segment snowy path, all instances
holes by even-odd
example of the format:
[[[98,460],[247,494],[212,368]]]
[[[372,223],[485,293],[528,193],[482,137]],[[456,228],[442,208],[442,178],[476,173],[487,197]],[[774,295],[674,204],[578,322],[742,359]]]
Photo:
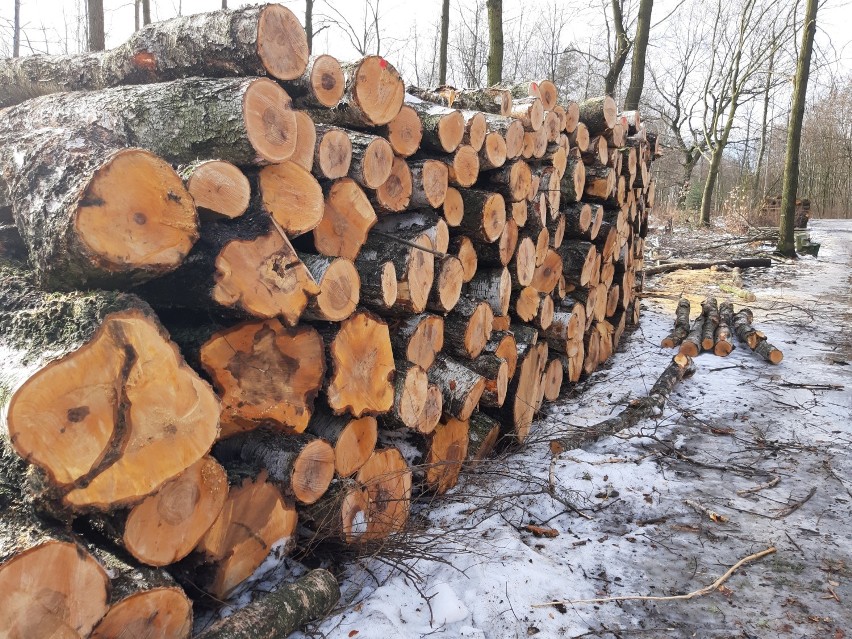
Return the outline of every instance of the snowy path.
[[[657,346],[670,327],[674,302],[648,297],[641,329],[631,335],[608,369],[597,372],[585,393],[552,404],[532,432],[534,441],[522,451],[469,473],[451,494],[422,514],[427,532],[438,536],[428,546],[450,563],[419,561],[411,564],[424,578],[419,586],[399,574],[389,576],[376,562],[365,563],[380,584],[364,568],[352,567],[342,588],[350,604],[307,636],[376,639],[435,637],[494,639],[522,637],[699,637],[703,638],[802,637],[852,638],[852,274],[852,222],[816,221],[812,237],[823,244],[819,259],[806,258],[794,266],[778,266],[763,274],[745,274],[745,285],[757,294],[755,322],[785,354],[784,363],[774,368],[740,347],[725,360],[706,354],[696,359],[698,373],[677,388],[662,418],[584,449],[562,453],[552,469],[556,500],[547,495],[552,461],[545,441],[564,424],[580,425],[600,421],[632,396],[644,394],[673,354]],[[637,594],[664,596],[692,591],[711,583],[739,559],[772,545],[778,552],[737,572],[719,592],[689,601],[532,607],[552,599],[579,599]],[[648,283],[648,288],[687,293],[696,302],[709,292],[725,297],[714,285],[727,275],[703,271],[672,274]],[[545,523],[561,532],[555,539],[539,539],[519,529],[527,523]],[[729,518],[716,523],[685,504],[690,499]],[[793,388],[784,384],[842,385],[840,391]],[[751,494],[737,493],[777,479],[776,485]]]

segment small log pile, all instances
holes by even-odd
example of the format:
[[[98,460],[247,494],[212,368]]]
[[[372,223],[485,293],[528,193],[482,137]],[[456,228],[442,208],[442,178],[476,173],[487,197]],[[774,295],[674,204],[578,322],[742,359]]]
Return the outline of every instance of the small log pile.
[[[701,312],[690,324],[690,302],[685,298],[681,298],[678,302],[673,330],[661,341],[661,346],[665,348],[679,347],[679,354],[694,358],[702,352],[711,352],[720,357],[728,356],[734,348],[731,335],[736,335],[739,341],[768,362],[778,365],[783,359],[783,352],[768,342],[765,334],[752,326],[753,316],[751,309],[744,307],[735,313],[733,304],[727,301],[720,304],[714,297],[708,297],[701,303]]]
[[[38,56],[0,61],[4,109],[0,118],[0,340],[4,361],[0,384],[0,599],[0,636],[188,637],[192,630],[192,599],[209,605],[227,598],[262,564],[273,547],[282,552],[322,542],[366,544],[406,529],[411,498],[452,488],[463,465],[486,459],[499,440],[523,442],[540,407],[611,357],[625,329],[640,319],[635,289],[654,192],[655,137],[639,125],[638,114],[619,115],[612,98],[564,101],[547,79],[509,88],[467,89],[406,87],[393,65],[377,55],[344,64],[327,55],[309,57],[304,29],[285,6],[264,5],[178,18],[146,26],[116,50],[78,56]],[[294,584],[280,626],[263,626],[270,637],[328,609],[334,588],[320,576]],[[218,624],[203,636],[248,636]],[[244,626],[263,613],[260,604],[233,622]]]

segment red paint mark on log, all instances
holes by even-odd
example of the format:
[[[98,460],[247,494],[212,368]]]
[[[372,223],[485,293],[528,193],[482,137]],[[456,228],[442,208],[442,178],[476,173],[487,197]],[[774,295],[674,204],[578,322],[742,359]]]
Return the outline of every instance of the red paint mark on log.
[[[382,69],[386,69],[388,65],[388,63],[385,59],[381,58],[379,62],[380,66]]]
[[[150,70],[156,69],[156,58],[154,54],[150,52],[143,52],[135,53],[132,59],[133,65],[139,68]]]

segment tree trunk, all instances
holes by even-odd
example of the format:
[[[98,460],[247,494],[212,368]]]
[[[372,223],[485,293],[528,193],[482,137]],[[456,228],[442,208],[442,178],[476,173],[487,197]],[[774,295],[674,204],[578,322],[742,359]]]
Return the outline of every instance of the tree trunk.
[[[422,128],[422,147],[427,150],[439,153],[453,153],[461,144],[465,131],[465,119],[461,112],[456,109],[452,109],[438,105],[433,105],[415,98],[410,98],[406,104],[417,112]]]
[[[308,53],[311,53],[313,49],[313,37],[314,33],[313,26],[313,14],[314,0],[306,0],[304,26],[306,37],[306,42]],[[226,8],[227,0],[223,0],[223,8]]]
[[[104,18],[104,9],[103,0],[87,0],[87,13],[88,19],[87,23],[88,39],[88,51],[93,52],[97,52],[104,51],[105,47]]]
[[[605,92],[607,96],[614,96],[617,85],[631,47],[631,43],[626,34],[624,25],[623,6],[623,0],[611,0],[611,6],[612,16],[615,33],[615,49],[610,58],[610,64],[605,77]]]
[[[17,59],[20,55],[20,33],[21,29],[20,22],[20,6],[21,0],[14,0],[13,34],[12,35],[13,42],[12,47],[12,57]]]
[[[272,4],[180,17],[152,24],[133,34],[126,43],[112,50],[88,55],[55,56],[39,55],[0,60],[0,84],[7,89],[0,98],[0,107],[6,107],[34,97],[56,92],[89,91],[127,84],[146,84],[196,76],[223,77],[269,75],[282,81],[301,77],[309,60],[304,31],[290,9]],[[151,15],[144,13],[149,0],[143,0],[143,22],[148,25]]]
[[[719,315],[720,321],[714,337],[715,341],[714,352],[717,356],[726,356],[732,352],[733,348],[731,337],[731,328],[733,324],[733,305],[729,302],[724,302],[719,305]]]
[[[489,51],[487,65],[487,81],[489,86],[493,87],[499,85],[502,80],[504,47],[503,34],[502,0],[487,0],[486,4],[488,16],[489,34]]]
[[[218,432],[218,400],[210,387],[188,367],[149,307],[133,295],[103,292],[49,294],[36,289],[30,272],[7,264],[3,267],[0,297],[4,302],[0,320],[4,345],[11,354],[2,396],[9,405],[1,438],[10,440],[16,452],[41,470],[30,485],[36,507],[55,503],[59,511],[108,510],[138,501],[206,455]]]
[[[461,195],[463,200],[465,213],[461,223],[460,227],[470,237],[481,242],[490,243],[496,242],[500,238],[506,223],[506,210],[504,198],[500,194],[476,189],[461,189]]]
[[[461,297],[452,312],[448,313],[444,320],[445,350],[449,353],[464,360],[477,358],[490,338],[492,331],[493,312],[487,302],[476,300],[466,297]]]
[[[705,351],[713,351],[715,344],[715,335],[720,323],[720,318],[717,300],[712,297],[707,297],[702,303],[702,313],[705,318],[701,340],[701,348]]]
[[[589,135],[593,136],[602,135],[607,129],[611,129],[615,126],[618,111],[617,106],[613,98],[608,95],[588,99],[579,104],[579,113],[580,121],[585,125],[588,130]],[[620,0],[612,0],[616,3]]]
[[[653,0],[641,0],[638,13],[636,36],[633,45],[633,55],[631,69],[630,83],[627,90],[624,106],[625,111],[638,111],[644,83],[644,77],[646,57],[653,5]]]
[[[450,0],[443,0],[442,5],[439,56],[438,85],[443,86],[447,84],[447,64],[448,42],[449,18]]]
[[[529,346],[522,357],[515,375],[510,382],[506,400],[500,412],[503,428],[508,432],[519,442],[523,442],[526,437],[539,405],[538,398],[542,377],[547,361],[548,348],[545,341]]]
[[[779,253],[788,257],[796,257],[794,232],[796,200],[799,177],[799,161],[803,121],[813,45],[815,33],[818,4],[817,0],[807,0],[802,39],[796,73],[787,141],[784,171],[784,180],[781,209],[780,237],[777,249]]]
[[[142,25],[145,26],[149,25],[151,23],[150,0],[141,0],[142,16]]]

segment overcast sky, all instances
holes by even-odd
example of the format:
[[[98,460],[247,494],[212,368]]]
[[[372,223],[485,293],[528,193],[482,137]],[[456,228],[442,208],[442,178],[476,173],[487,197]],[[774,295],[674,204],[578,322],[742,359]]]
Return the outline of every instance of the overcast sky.
[[[22,23],[26,36],[22,42],[22,55],[29,52],[27,37],[32,44],[32,48],[42,52],[48,46],[51,53],[65,53],[61,42],[66,41],[70,52],[76,52],[78,37],[78,17],[83,11],[85,0],[21,0]],[[440,12],[441,0],[379,0],[381,30],[391,53],[387,56],[394,62],[394,55],[402,59],[410,52],[413,32],[416,27],[421,36],[432,33]],[[818,47],[844,71],[852,70],[852,0],[825,0],[818,17]],[[105,0],[106,43],[108,48],[120,44],[132,33],[134,27],[133,0]],[[176,16],[180,10],[184,15],[215,9],[220,6],[220,0],[151,0],[153,20],[161,20]],[[314,46],[315,52],[327,52],[342,59],[352,59],[357,55],[346,37],[339,29],[329,28],[319,35]],[[315,13],[329,13],[327,6],[332,5],[355,24],[363,20],[365,0],[316,0]],[[600,0],[587,0],[592,7],[575,15],[570,36],[581,40],[589,35],[589,22],[598,20],[600,13]],[[527,20],[550,0],[504,0],[504,21],[516,20],[523,10]],[[7,26],[12,18],[13,0],[0,0],[0,28],[5,27],[0,35],[0,51],[11,51],[11,36]],[[665,15],[679,0],[656,0],[654,10],[655,17]],[[304,0],[285,0],[283,4],[290,6],[301,18],[304,11]],[[453,0],[454,5],[473,4],[476,0]],[[250,3],[231,0],[230,6],[239,6]],[[579,6],[577,0],[565,0],[570,7]]]

